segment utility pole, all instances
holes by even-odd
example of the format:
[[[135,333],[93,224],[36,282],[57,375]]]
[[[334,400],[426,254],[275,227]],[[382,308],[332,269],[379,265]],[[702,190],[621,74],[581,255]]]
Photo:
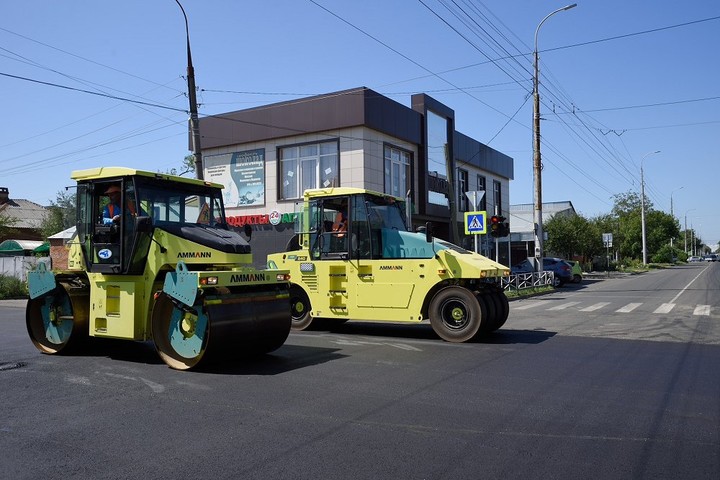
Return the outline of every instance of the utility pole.
[[[659,149],[658,151],[649,152],[642,157],[641,162],[640,168],[641,178],[641,207],[642,249],[642,255],[643,265],[647,265],[647,258],[646,235],[645,206],[644,181],[643,167],[643,163],[646,157],[650,155],[660,153]]]
[[[201,139],[199,129],[199,121],[197,105],[194,69],[192,62],[191,49],[190,45],[188,20],[184,9],[179,0],[175,0],[182,12],[184,17],[186,29],[187,59],[187,71],[188,93],[190,116],[190,129],[192,141],[193,154],[195,161],[196,178],[203,179],[203,166],[201,148]]]
[[[692,211],[697,210],[695,209],[690,209],[685,212],[684,219],[684,226],[685,254],[690,253],[688,252],[687,235],[687,214]]]
[[[540,28],[546,20],[555,14],[578,6],[575,3],[558,9],[545,16],[537,27],[535,33],[534,64],[533,92],[534,102],[533,137],[533,162],[534,184],[534,207],[535,257],[539,266],[538,271],[542,271],[543,243],[544,239],[542,213],[542,183],[541,174],[542,166],[540,148],[540,111],[539,76],[538,35]]]

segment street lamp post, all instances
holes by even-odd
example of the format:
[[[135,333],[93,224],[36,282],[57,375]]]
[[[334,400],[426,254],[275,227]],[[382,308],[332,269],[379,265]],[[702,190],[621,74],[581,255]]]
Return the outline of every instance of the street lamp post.
[[[686,254],[688,253],[687,240],[687,214],[692,211],[697,210],[695,209],[690,209],[685,212],[684,219],[684,231],[685,249],[684,249]]]
[[[673,202],[673,193],[676,191],[678,191],[684,188],[683,186],[680,187],[671,191],[670,198],[670,209],[671,217],[673,217],[674,219]]]
[[[671,191],[670,198],[670,209],[671,217],[673,218],[673,222],[675,220],[673,206],[673,193],[682,189],[683,189],[683,186],[680,187]],[[670,242],[670,246],[673,247],[673,242],[674,238],[672,237],[671,236]]]
[[[646,157],[650,155],[660,153],[659,149],[658,151],[650,152],[644,155],[641,160],[640,172],[641,174],[641,209],[642,243],[642,252],[643,264],[647,266],[646,232],[645,209],[644,179],[643,164]]]
[[[534,205],[535,257],[538,271],[542,271],[543,241],[544,240],[542,214],[542,187],[541,172],[542,166],[540,148],[540,111],[539,76],[538,35],[541,25],[553,15],[566,10],[576,7],[576,3],[558,9],[552,12],[542,19],[536,28],[534,41],[534,70],[533,87],[534,107],[533,130],[533,161],[534,183]]]
[[[187,61],[187,72],[188,92],[190,115],[190,128],[192,140],[193,154],[195,161],[196,178],[203,179],[203,168],[201,148],[201,139],[199,129],[199,123],[196,94],[196,90],[194,72],[192,61],[189,34],[189,29],[188,20],[184,9],[179,0],[175,0],[182,12],[184,17],[186,29]]]

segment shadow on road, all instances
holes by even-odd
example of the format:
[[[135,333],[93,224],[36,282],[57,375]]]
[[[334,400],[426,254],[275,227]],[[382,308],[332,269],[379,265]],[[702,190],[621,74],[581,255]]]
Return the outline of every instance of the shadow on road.
[[[239,352],[233,352],[220,358],[210,358],[207,363],[200,364],[193,372],[216,374],[245,375],[275,375],[305,367],[324,363],[346,357],[338,352],[338,348],[299,346],[285,344],[276,351],[263,355],[247,356]],[[73,352],[63,353],[65,357],[102,357],[109,358],[114,361],[154,365],[164,365],[151,341],[143,342],[135,342],[124,340],[89,338],[82,346]]]
[[[427,323],[410,325],[363,322],[346,322],[323,330],[331,333],[347,335],[359,335],[371,337],[386,337],[398,339],[416,339],[443,342],[432,329],[431,325]],[[538,344],[554,336],[555,332],[529,330],[515,330],[503,328],[492,333],[478,336],[468,343],[493,344]],[[511,317],[507,323],[511,323]]]

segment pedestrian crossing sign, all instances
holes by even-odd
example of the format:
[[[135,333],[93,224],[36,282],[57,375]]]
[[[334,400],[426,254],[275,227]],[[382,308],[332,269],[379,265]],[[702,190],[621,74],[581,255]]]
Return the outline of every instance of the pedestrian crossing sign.
[[[464,216],[465,234],[486,234],[486,211],[477,211],[475,212],[465,212]]]

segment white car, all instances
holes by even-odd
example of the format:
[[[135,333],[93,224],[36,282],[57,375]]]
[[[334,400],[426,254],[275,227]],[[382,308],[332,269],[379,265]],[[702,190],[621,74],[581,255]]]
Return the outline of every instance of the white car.
[[[702,261],[701,257],[697,256],[689,256],[687,260],[687,262],[698,262]]]

